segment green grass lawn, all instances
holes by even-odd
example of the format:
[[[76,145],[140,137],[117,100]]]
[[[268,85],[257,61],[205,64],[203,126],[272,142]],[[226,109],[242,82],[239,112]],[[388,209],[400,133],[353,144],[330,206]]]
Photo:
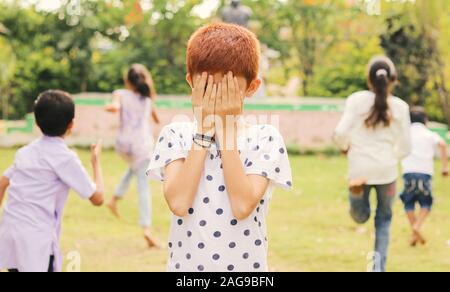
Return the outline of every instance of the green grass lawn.
[[[294,192],[276,191],[269,216],[270,266],[272,271],[365,271],[368,264],[366,258],[373,245],[373,219],[363,228],[358,227],[349,217],[346,189],[346,161],[344,157],[304,156],[291,158],[295,187]],[[168,250],[149,250],[141,236],[141,229],[137,226],[138,218],[137,195],[133,186],[128,196],[120,206],[123,217],[120,221],[114,218],[105,207],[99,208],[91,207],[89,203],[81,200],[75,195],[71,195],[65,211],[62,238],[62,248],[65,255],[75,250],[81,254],[82,271],[164,271]],[[450,271],[450,180],[437,177],[435,181],[435,190],[436,204],[432,216],[426,225],[425,233],[429,241],[427,247],[409,248],[409,227],[403,212],[400,200],[396,202],[390,254],[388,267],[389,271]],[[164,200],[160,184],[152,182],[154,210],[154,226],[158,236],[166,242],[171,216]],[[103,164],[108,195],[111,195],[126,165],[113,151],[103,153]],[[15,150],[0,150],[0,171],[4,170],[12,161]],[[89,152],[79,151],[83,161],[87,162]]]

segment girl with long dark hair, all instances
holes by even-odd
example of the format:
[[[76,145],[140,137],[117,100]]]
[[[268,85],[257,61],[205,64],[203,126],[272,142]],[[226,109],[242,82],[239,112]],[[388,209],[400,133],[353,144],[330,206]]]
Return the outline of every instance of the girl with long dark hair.
[[[350,96],[347,100],[344,114],[335,132],[335,139],[340,148],[348,154],[351,215],[354,220],[360,224],[366,223],[371,217],[370,195],[372,188],[376,190],[378,204],[375,219],[376,235],[375,250],[373,258],[373,271],[385,271],[390,237],[390,229],[392,218],[392,204],[396,195],[396,183],[398,176],[398,166],[399,160],[405,158],[411,150],[409,106],[405,102],[391,94],[397,80],[397,71],[392,61],[386,57],[375,57],[370,62],[368,68],[368,79],[369,91],[358,92]]]

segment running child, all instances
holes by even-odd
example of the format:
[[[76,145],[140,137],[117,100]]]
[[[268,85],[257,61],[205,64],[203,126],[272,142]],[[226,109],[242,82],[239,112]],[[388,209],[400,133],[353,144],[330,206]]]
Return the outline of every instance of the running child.
[[[402,161],[404,180],[404,190],[400,197],[404,204],[405,210],[413,232],[410,242],[411,246],[415,246],[419,243],[426,244],[426,241],[421,231],[422,227],[432,208],[433,204],[432,182],[434,173],[434,158],[436,153],[436,149],[439,148],[442,162],[442,176],[448,176],[448,150],[445,141],[437,134],[427,128],[428,118],[424,108],[420,107],[415,107],[411,109],[411,120],[412,154]],[[421,209],[417,216],[415,211],[416,204],[419,204]]]
[[[372,58],[369,64],[367,77],[370,90],[357,92],[348,97],[344,113],[335,131],[335,139],[339,147],[348,154],[349,173],[350,213],[355,223],[364,224],[371,218],[371,206],[370,197],[372,190],[376,190],[377,204],[375,219],[376,235],[373,271],[383,273],[386,269],[390,239],[390,232],[393,214],[392,206],[396,195],[396,184],[398,176],[398,165],[400,160],[408,156],[411,150],[409,105],[399,98],[392,95],[398,76],[394,63],[387,57],[381,56]]]
[[[74,125],[75,106],[69,94],[58,90],[51,90],[43,93],[36,100],[34,110],[36,122],[44,135],[18,151],[15,157],[13,165],[7,169],[0,179],[0,206],[7,189],[9,194],[0,223],[0,269],[8,269],[12,272],[50,272],[62,270],[62,259],[59,248],[59,241],[63,211],[70,189],[74,190],[84,199],[89,199],[93,205],[98,206],[103,205],[103,178],[99,158],[101,150],[101,144],[92,145],[91,162],[94,175],[94,183],[82,165],[76,153],[69,149],[64,140],[71,132]]]
[[[115,216],[120,217],[118,209],[118,201],[122,199],[128,191],[132,178],[136,176],[139,198],[139,207],[140,215],[139,224],[143,228],[144,236],[149,246],[159,248],[158,240],[154,237],[151,229],[152,223],[152,209],[151,192],[146,172],[150,159],[154,144],[152,122],[159,125],[159,119],[153,103],[156,98],[156,93],[151,75],[145,66],[138,64],[132,65],[124,79],[125,89],[117,90],[113,93],[114,97],[112,104],[107,107],[107,111],[114,113],[120,113],[120,130],[116,142],[116,150],[128,164],[128,169],[123,176],[108,206]]]
[[[188,44],[187,55],[187,80],[192,89],[192,100],[196,122],[173,123],[163,128],[149,167],[149,175],[155,176],[164,182],[164,194],[173,216],[169,240],[170,256],[168,263],[168,271],[248,272],[268,271],[267,255],[268,251],[268,237],[266,227],[266,216],[274,187],[291,188],[292,184],[290,164],[283,138],[275,127],[268,125],[248,125],[242,119],[244,99],[252,97],[260,85],[258,77],[260,46],[256,36],[245,28],[236,25],[219,23],[205,26],[193,34]]]

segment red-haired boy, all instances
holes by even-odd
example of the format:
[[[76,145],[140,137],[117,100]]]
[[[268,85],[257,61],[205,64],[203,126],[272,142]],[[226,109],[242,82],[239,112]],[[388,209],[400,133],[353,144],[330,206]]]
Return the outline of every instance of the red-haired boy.
[[[235,25],[219,23],[203,27],[193,34],[188,44],[187,55],[187,80],[192,89],[192,100],[195,118],[195,123],[173,123],[163,129],[149,167],[149,173],[164,181],[164,194],[170,208],[174,215],[169,240],[170,256],[168,264],[168,271],[236,271],[268,271],[267,258],[268,247],[266,227],[266,217],[274,186],[292,188],[291,172],[285,144],[277,129],[268,125],[248,125],[242,121],[243,101],[253,95],[261,83],[257,77],[260,53],[259,43],[255,35],[246,29]]]

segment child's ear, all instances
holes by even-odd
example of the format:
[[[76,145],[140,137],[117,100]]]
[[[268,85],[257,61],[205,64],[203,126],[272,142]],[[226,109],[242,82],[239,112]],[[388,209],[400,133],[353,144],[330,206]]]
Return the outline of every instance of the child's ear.
[[[193,85],[192,76],[189,72],[186,76],[186,80],[189,85],[191,88],[191,90],[194,86]]]
[[[67,128],[66,132],[64,136],[67,136],[71,134],[74,127],[74,120],[72,120],[69,124]]]
[[[261,80],[258,78],[252,81],[248,87],[245,94],[247,98],[248,97],[252,97],[256,92],[259,88],[261,84]]]

